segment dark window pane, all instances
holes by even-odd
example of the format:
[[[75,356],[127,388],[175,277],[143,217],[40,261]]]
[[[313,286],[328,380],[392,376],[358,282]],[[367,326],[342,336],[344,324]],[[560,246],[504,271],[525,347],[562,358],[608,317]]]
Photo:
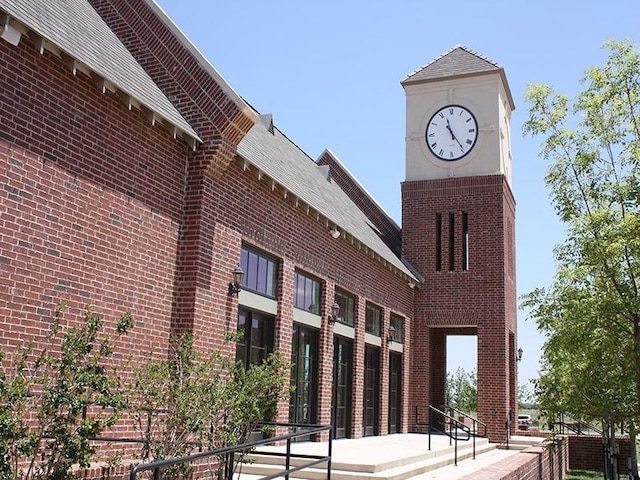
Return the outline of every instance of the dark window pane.
[[[340,307],[339,313],[336,321],[353,326],[355,317],[355,301],[354,296],[342,290],[336,289],[335,297],[335,301]]]
[[[296,272],[295,277],[295,286],[294,307],[305,310],[315,314],[320,314],[320,307],[321,289],[319,281],[305,275],[299,272]]]
[[[366,304],[365,321],[365,332],[373,335],[380,336],[381,334],[381,329],[382,311],[380,307],[375,306],[371,304]]]
[[[391,314],[390,319],[390,336],[392,337],[393,341],[401,343],[404,341],[404,321],[403,317],[395,314]]]
[[[276,298],[276,286],[277,264],[275,259],[263,253],[243,245],[241,255],[241,267],[245,273],[242,284],[244,288],[272,298]]]

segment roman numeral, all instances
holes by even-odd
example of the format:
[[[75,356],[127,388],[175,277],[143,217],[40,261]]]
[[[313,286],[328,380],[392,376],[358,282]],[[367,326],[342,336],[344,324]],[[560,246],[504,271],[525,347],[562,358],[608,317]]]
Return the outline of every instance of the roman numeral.
[[[435,142],[431,144],[432,149],[435,149],[437,145],[437,142]]]
[[[439,112],[439,116],[440,118],[444,118],[444,114],[443,112]]]
[[[467,139],[466,142],[466,144],[471,145],[473,143],[471,139]]]
[[[451,107],[449,110],[450,115],[453,115],[454,111],[453,107],[452,109]]]
[[[439,154],[441,157],[443,155],[444,151],[443,149],[440,149]]]

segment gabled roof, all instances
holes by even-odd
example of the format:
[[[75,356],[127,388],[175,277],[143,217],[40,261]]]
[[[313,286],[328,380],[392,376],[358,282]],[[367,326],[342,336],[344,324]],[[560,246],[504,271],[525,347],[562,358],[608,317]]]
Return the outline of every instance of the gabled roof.
[[[264,124],[260,123],[254,126],[238,145],[238,153],[245,162],[245,169],[256,169],[260,179],[272,182],[272,188],[281,190],[286,198],[312,213],[330,229],[337,230],[341,236],[350,240],[382,262],[390,269],[414,282],[422,281],[392,250],[385,242],[381,233],[376,227],[330,176],[326,169],[316,163],[275,127],[271,132]]]
[[[202,141],[198,135],[97,13],[86,0],[0,0],[0,11],[4,11],[10,17],[5,20],[23,33],[27,33],[42,53],[48,50],[64,59],[75,74],[78,70],[94,78],[102,89],[117,92],[128,105],[146,109],[152,122],[163,122],[174,128],[174,134],[186,136],[192,144]]]

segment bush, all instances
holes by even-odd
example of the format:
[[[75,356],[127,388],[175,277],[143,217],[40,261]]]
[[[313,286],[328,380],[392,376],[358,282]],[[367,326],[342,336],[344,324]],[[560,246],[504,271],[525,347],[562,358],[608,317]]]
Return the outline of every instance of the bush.
[[[4,479],[39,480],[64,480],[74,478],[71,472],[72,466],[88,467],[96,447],[90,444],[90,440],[115,423],[125,403],[117,373],[106,368],[103,361],[112,355],[111,336],[102,333],[103,321],[87,307],[84,312],[84,322],[80,327],[62,328],[61,321],[67,304],[61,303],[57,308],[47,339],[47,345],[36,354],[33,341],[20,346],[10,358],[0,352],[0,475]],[[117,321],[116,330],[118,335],[126,334],[133,325],[133,316],[127,313]],[[88,407],[98,408],[100,413],[85,418],[83,414]]]
[[[212,450],[222,447],[244,443],[259,422],[273,418],[277,411],[278,402],[286,397],[288,391],[285,386],[290,366],[279,354],[271,354],[263,364],[249,366],[248,370],[240,363],[236,363],[217,352],[207,356],[193,347],[193,339],[190,334],[171,337],[170,354],[166,359],[154,360],[150,359],[137,370],[131,391],[132,405],[137,428],[140,432],[144,446],[141,459],[145,461],[154,461],[174,457],[184,456],[196,449]],[[218,457],[209,467],[220,479],[224,474],[228,459]],[[188,473],[187,465],[165,472],[165,476],[178,476]]]

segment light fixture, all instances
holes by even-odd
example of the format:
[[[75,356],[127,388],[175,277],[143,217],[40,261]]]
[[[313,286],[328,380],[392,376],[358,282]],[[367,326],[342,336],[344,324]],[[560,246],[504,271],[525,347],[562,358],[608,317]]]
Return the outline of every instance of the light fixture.
[[[337,227],[333,227],[330,231],[331,236],[335,239],[339,238],[341,234]]]
[[[0,37],[9,43],[14,46],[18,46],[21,38],[21,32],[17,29],[13,27],[8,23],[6,23],[0,27]]]
[[[237,297],[240,291],[240,286],[244,276],[244,272],[239,264],[232,272],[232,281],[229,285],[228,295]]]
[[[390,344],[394,341],[394,334],[396,329],[395,328],[393,325],[390,325],[389,330],[389,334],[387,338],[387,343]]]
[[[335,323],[340,310],[340,305],[336,302],[335,301],[331,308],[331,315],[328,316],[328,322],[331,323]]]
[[[516,359],[518,362],[522,360],[523,353],[523,349],[522,348],[518,348],[517,352],[517,356]]]

